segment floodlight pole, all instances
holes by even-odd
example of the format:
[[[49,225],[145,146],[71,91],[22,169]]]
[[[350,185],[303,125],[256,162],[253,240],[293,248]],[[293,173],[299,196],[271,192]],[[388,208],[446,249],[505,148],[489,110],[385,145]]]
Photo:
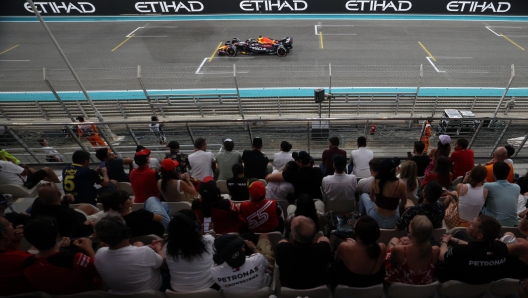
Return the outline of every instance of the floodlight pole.
[[[101,123],[105,121],[95,106],[86,90],[80,80],[58,43],[37,9],[32,0],[26,0],[30,4],[33,11],[48,34],[58,51],[61,56],[67,65],[74,78],[80,87],[88,102],[91,106],[94,111],[95,115]]]

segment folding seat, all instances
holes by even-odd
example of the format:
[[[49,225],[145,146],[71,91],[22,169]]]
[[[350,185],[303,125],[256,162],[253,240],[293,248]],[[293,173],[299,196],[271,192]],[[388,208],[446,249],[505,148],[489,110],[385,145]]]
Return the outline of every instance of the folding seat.
[[[363,288],[357,288],[340,285],[337,286],[334,292],[334,298],[382,298],[384,294],[383,285],[379,284],[374,286]]]
[[[394,283],[388,288],[386,297],[391,298],[425,298],[434,297],[440,284],[438,281],[437,281],[427,285],[413,285],[401,283],[398,282]]]
[[[224,298],[222,292],[212,289],[208,288],[203,290],[192,292],[186,292],[184,293],[180,292],[176,292],[168,290],[165,293],[166,297],[170,298],[172,297],[193,298]]]
[[[508,278],[504,278],[493,282],[490,287],[489,291],[491,295],[492,293],[493,297],[507,297],[511,295],[515,295],[518,293],[519,287],[519,281],[515,279]]]
[[[491,283],[487,284],[477,285],[472,285],[468,284],[455,280],[451,280],[444,283],[441,283],[438,289],[438,293],[440,297],[466,298],[476,297],[480,297],[485,294],[491,285]]]

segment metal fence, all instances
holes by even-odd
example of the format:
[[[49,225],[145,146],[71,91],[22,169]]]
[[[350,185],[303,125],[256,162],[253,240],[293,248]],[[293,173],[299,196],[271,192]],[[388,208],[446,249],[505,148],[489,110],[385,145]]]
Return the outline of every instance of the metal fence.
[[[235,150],[251,149],[251,138],[258,136],[263,138],[264,145],[263,151],[271,159],[274,153],[279,152],[281,141],[286,140],[293,144],[293,151],[307,150],[316,160],[320,158],[322,151],[328,148],[328,137],[338,136],[341,142],[340,147],[348,151],[355,149],[357,136],[366,136],[369,148],[379,157],[388,157],[397,156],[405,158],[408,151],[412,151],[414,141],[420,140],[424,127],[422,118],[345,118],[284,118],[234,120],[207,120],[169,121],[165,122],[164,131],[168,141],[175,140],[179,142],[184,153],[193,153],[193,142],[199,137],[206,138],[209,145],[208,149],[217,152],[221,149],[222,140],[229,137],[235,141]],[[64,156],[64,162],[71,162],[71,156],[74,151],[82,149],[92,152],[96,151],[86,139],[77,137],[75,123],[37,123],[33,124],[7,123],[2,124],[5,130],[0,136],[0,146],[19,158],[23,163],[46,163],[46,154],[39,143],[38,139],[45,139]],[[447,129],[440,129],[446,118],[433,118],[433,129],[435,133],[430,140],[432,149],[438,140],[436,133],[446,133],[451,135],[453,145],[456,138],[463,137],[469,140],[476,157],[488,158],[496,147],[511,144],[517,149],[514,157],[528,157],[528,149],[524,149],[528,134],[528,118],[511,118],[484,119],[475,118],[458,127],[452,125]],[[155,157],[161,158],[165,156],[166,148],[149,129],[150,122],[142,121],[121,121],[117,122],[93,123],[100,128],[108,127],[114,135],[105,133],[106,129],[100,129],[101,135],[112,149],[121,156],[133,156],[136,146],[141,144],[151,149]],[[373,124],[377,127],[372,131]]]

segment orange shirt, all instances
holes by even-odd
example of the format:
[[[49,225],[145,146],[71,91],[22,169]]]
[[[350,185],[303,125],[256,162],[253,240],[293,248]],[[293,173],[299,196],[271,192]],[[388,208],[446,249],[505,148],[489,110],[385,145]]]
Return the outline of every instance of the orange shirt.
[[[493,164],[489,165],[484,166],[487,170],[486,182],[495,182],[496,180],[494,179],[493,172]],[[508,175],[506,180],[511,183],[513,183],[514,174],[514,170],[512,165],[510,164],[507,165],[510,167],[510,171]]]

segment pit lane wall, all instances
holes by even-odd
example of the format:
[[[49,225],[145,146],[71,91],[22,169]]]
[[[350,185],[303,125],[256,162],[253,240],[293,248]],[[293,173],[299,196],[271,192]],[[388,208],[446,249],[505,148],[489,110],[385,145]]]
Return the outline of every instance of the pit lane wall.
[[[432,0],[186,0],[164,1],[118,0],[51,1],[47,2],[37,0],[33,2],[42,15],[58,16],[71,15],[94,15],[105,16],[128,15],[157,14],[167,15],[218,14],[253,14],[270,13],[279,14],[283,13],[344,14],[427,14],[464,15],[528,15],[528,0],[480,1]],[[0,16],[27,16],[34,15],[29,4],[24,0],[1,0],[0,5]]]

